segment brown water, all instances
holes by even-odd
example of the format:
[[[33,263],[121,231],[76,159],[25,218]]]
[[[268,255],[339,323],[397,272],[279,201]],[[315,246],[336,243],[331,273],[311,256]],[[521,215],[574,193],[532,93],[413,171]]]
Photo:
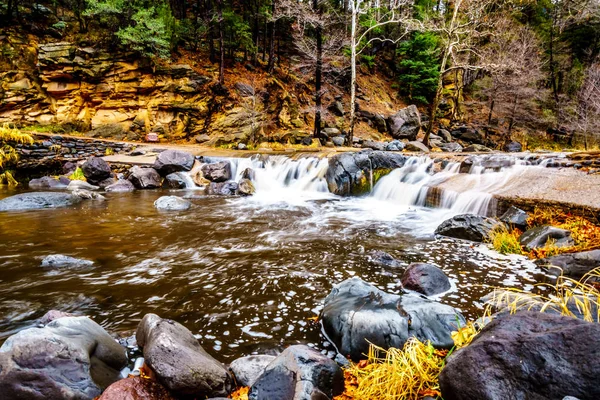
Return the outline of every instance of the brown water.
[[[486,246],[450,240],[434,240],[430,234],[446,215],[440,211],[411,207],[386,206],[372,199],[339,199],[328,196],[316,200],[267,202],[263,200],[204,197],[192,191],[181,191],[176,194],[193,196],[193,208],[181,213],[158,212],[152,204],[164,191],[141,191],[127,194],[107,194],[105,202],[86,202],[70,208],[22,212],[0,213],[0,341],[19,330],[36,324],[36,320],[49,310],[57,309],[90,316],[109,331],[122,334],[134,330],[144,314],[151,312],[180,322],[197,335],[205,349],[222,361],[229,361],[238,356],[293,343],[309,343],[320,349],[328,347],[318,327],[309,319],[319,314],[323,300],[333,285],[353,276],[358,276],[389,292],[398,292],[402,269],[377,265],[369,260],[369,252],[382,249],[406,263],[421,261],[435,262],[449,274],[456,288],[441,297],[441,301],[454,305],[470,317],[477,318],[481,309],[480,298],[493,286],[515,286],[530,289],[541,276],[533,265],[523,258],[500,256],[488,250]],[[39,266],[41,259],[48,254],[63,254],[92,260],[97,264],[88,270],[47,270]],[[0,197],[15,194],[3,191]]]

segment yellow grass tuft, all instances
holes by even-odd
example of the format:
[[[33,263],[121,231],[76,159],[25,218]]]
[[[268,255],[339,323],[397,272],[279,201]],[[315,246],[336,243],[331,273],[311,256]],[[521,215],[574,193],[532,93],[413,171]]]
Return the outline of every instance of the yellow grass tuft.
[[[509,230],[503,225],[499,225],[489,233],[488,241],[496,251],[502,254],[523,254],[523,251],[519,241],[521,233],[518,229]]]
[[[78,167],[72,174],[67,177],[71,180],[75,180],[86,181],[85,175],[80,167]]]

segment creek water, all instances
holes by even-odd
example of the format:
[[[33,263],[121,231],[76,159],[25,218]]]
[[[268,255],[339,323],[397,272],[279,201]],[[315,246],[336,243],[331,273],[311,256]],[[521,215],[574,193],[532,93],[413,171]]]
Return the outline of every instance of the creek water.
[[[477,318],[482,312],[480,298],[494,287],[518,287],[530,291],[545,276],[525,257],[499,255],[484,245],[433,237],[434,229],[445,219],[464,212],[488,213],[492,188],[505,184],[506,176],[526,166],[517,163],[501,169],[472,169],[473,184],[460,192],[446,191],[440,208],[424,208],[425,188],[455,176],[459,168],[452,162],[435,175],[431,172],[433,161],[425,157],[410,159],[405,166],[380,179],[369,195],[359,198],[340,198],[329,193],[324,178],[328,161],[311,158],[292,160],[278,156],[267,159],[230,159],[234,176],[239,179],[247,167],[254,168],[256,195],[245,198],[207,197],[190,184],[188,189],[106,194],[106,202],[87,201],[68,208],[21,212],[0,213],[0,342],[18,330],[32,326],[48,310],[57,309],[90,316],[112,333],[132,334],[143,315],[150,312],[178,321],[195,333],[206,350],[222,361],[295,343],[307,343],[324,351],[331,350],[314,321],[331,286],[355,275],[389,292],[399,293],[402,268],[412,262],[433,262],[442,268],[452,280],[453,289],[438,298],[458,308],[469,318]],[[63,254],[95,261],[95,266],[85,269],[51,270],[40,267],[41,259],[50,254]],[[188,197],[194,206],[186,212],[158,212],[153,205],[154,199],[167,194]],[[400,260],[401,266],[390,267],[376,263],[370,254],[380,249]],[[0,198],[16,193],[3,189]]]

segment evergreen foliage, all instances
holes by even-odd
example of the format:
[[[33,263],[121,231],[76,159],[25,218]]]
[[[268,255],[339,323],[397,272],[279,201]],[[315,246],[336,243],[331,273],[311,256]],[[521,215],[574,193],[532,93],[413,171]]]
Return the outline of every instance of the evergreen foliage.
[[[428,32],[422,33],[418,32],[413,35],[412,39],[402,43],[397,52],[400,56],[400,60],[398,64],[399,70],[398,78],[400,93],[412,101],[418,102],[424,104],[428,104],[436,92],[439,73],[439,51],[438,47],[439,39],[435,34]]]

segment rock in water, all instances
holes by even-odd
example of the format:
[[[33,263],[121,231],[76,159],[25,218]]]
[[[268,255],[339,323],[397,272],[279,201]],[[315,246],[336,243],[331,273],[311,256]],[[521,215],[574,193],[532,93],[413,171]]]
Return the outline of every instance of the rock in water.
[[[191,202],[180,197],[174,196],[163,196],[158,199],[154,202],[154,206],[159,210],[164,211],[183,211],[189,209],[191,206]]]
[[[574,241],[571,237],[571,232],[567,230],[562,229],[546,225],[533,228],[523,233],[519,239],[520,244],[528,250],[544,247],[550,242],[553,242],[553,245],[557,247],[568,247],[574,245]]]
[[[546,269],[552,274],[558,276],[562,275],[574,278],[579,279],[592,270],[600,267],[600,250],[593,250],[591,251],[563,254],[536,261],[536,264]]]
[[[521,152],[522,150],[522,146],[520,143],[516,142],[511,142],[507,144],[506,144],[504,148],[505,151],[508,152]]]
[[[41,262],[41,266],[47,268],[81,268],[90,267],[94,265],[93,261],[75,258],[73,257],[58,254],[46,256]]]
[[[582,399],[600,399],[600,386],[597,381],[600,374],[600,324],[590,323],[573,318],[535,312],[520,312],[513,315],[505,314],[499,315],[478,334],[470,345],[454,353],[448,360],[440,376],[440,382],[443,399],[448,400],[560,399],[570,395]]]
[[[154,314],[146,314],[138,326],[136,336],[138,345],[143,349],[143,353],[146,363],[156,375],[159,381],[174,394],[181,397],[203,398],[210,397],[227,396],[232,389],[232,378],[222,364],[205,352],[191,332],[182,325],[174,321],[163,319]]]
[[[239,182],[237,190],[237,194],[241,195],[242,196],[249,196],[254,194],[256,190],[252,182],[248,179],[241,179]]]
[[[516,207],[512,206],[500,217],[500,221],[523,230],[527,227],[527,222],[529,215],[524,211]]]
[[[238,188],[238,184],[232,180],[227,182],[221,182],[219,183],[211,182],[207,189],[207,193],[210,195],[233,196],[237,194]]]
[[[500,223],[494,219],[472,214],[464,214],[462,215],[458,215],[445,221],[436,229],[435,234],[450,237],[478,242],[482,242],[488,237],[490,232]]]
[[[238,385],[244,387],[249,387],[253,385],[256,380],[260,377],[266,368],[276,357],[271,355],[252,355],[250,356],[242,357],[235,360],[230,364],[230,368]]]
[[[335,362],[307,346],[301,345],[294,345],[286,349],[272,362],[267,366],[264,372],[251,387],[249,394],[249,400],[261,400],[274,399],[306,400],[317,399],[328,400],[344,392],[344,379],[342,370]]]
[[[370,253],[368,257],[369,261],[375,264],[382,265],[388,267],[400,267],[404,264],[387,253],[379,250],[375,250]]]
[[[368,354],[369,342],[386,349],[391,347],[402,348],[407,339],[413,336],[424,342],[429,340],[435,348],[451,348],[454,344],[450,333],[457,328],[457,324],[465,324],[463,316],[453,308],[415,294],[394,295],[386,293],[356,277],[347,280],[335,286],[325,300],[322,316],[323,328],[342,355],[347,356],[356,361],[365,358],[364,354]]]
[[[76,190],[82,190],[80,189],[91,191],[100,189],[99,188],[99,186],[92,185],[87,182],[79,180],[72,180],[67,187],[67,190],[73,191]]]
[[[92,184],[96,184],[110,177],[112,173],[109,165],[104,159],[97,157],[90,157],[82,166],[82,171],[88,182]]]
[[[143,168],[135,166],[130,169],[130,174],[129,179],[137,189],[155,189],[160,187],[162,183],[162,179],[159,173],[155,169],[151,168]]]
[[[59,189],[67,187],[57,179],[50,177],[46,176],[41,178],[35,179],[30,180],[28,186],[32,189]]]
[[[106,187],[105,190],[107,192],[130,192],[135,190],[135,187],[132,182],[128,180],[120,179],[115,183]]]
[[[431,264],[423,263],[412,263],[406,270],[402,276],[401,279],[402,284],[405,289],[412,290],[423,294],[427,296],[433,296],[448,291],[451,287],[450,281],[444,272],[439,268]]]
[[[11,399],[43,400],[52,399],[92,399],[100,395],[102,390],[119,379],[120,370],[127,364],[126,351],[103,328],[87,317],[64,317],[52,321],[43,328],[34,328],[26,329],[8,338],[0,349],[0,391],[2,398]]]
[[[184,189],[188,186],[187,185],[185,177],[182,172],[176,172],[167,175],[163,183],[166,186],[170,188],[177,189]]]
[[[395,139],[407,139],[410,141],[415,141],[420,130],[421,124],[420,113],[415,105],[412,105],[400,110],[395,114],[388,117],[388,130],[391,136]]]
[[[24,193],[5,198],[0,201],[0,211],[16,211],[40,209],[66,207],[81,202],[82,199],[78,196],[68,193],[44,192],[31,192],[29,193]]]
[[[153,167],[157,171],[163,176],[176,172],[183,171],[190,171],[194,164],[195,159],[193,155],[182,151],[174,150],[167,150],[162,152],[158,155]]]
[[[205,178],[213,182],[226,182],[232,178],[231,169],[230,163],[226,161],[222,161],[216,163],[206,164],[201,167],[202,172],[204,177]]]
[[[159,383],[150,379],[146,379],[138,376],[130,377],[118,381],[109,386],[100,397],[98,400],[175,400],[175,398]]]

